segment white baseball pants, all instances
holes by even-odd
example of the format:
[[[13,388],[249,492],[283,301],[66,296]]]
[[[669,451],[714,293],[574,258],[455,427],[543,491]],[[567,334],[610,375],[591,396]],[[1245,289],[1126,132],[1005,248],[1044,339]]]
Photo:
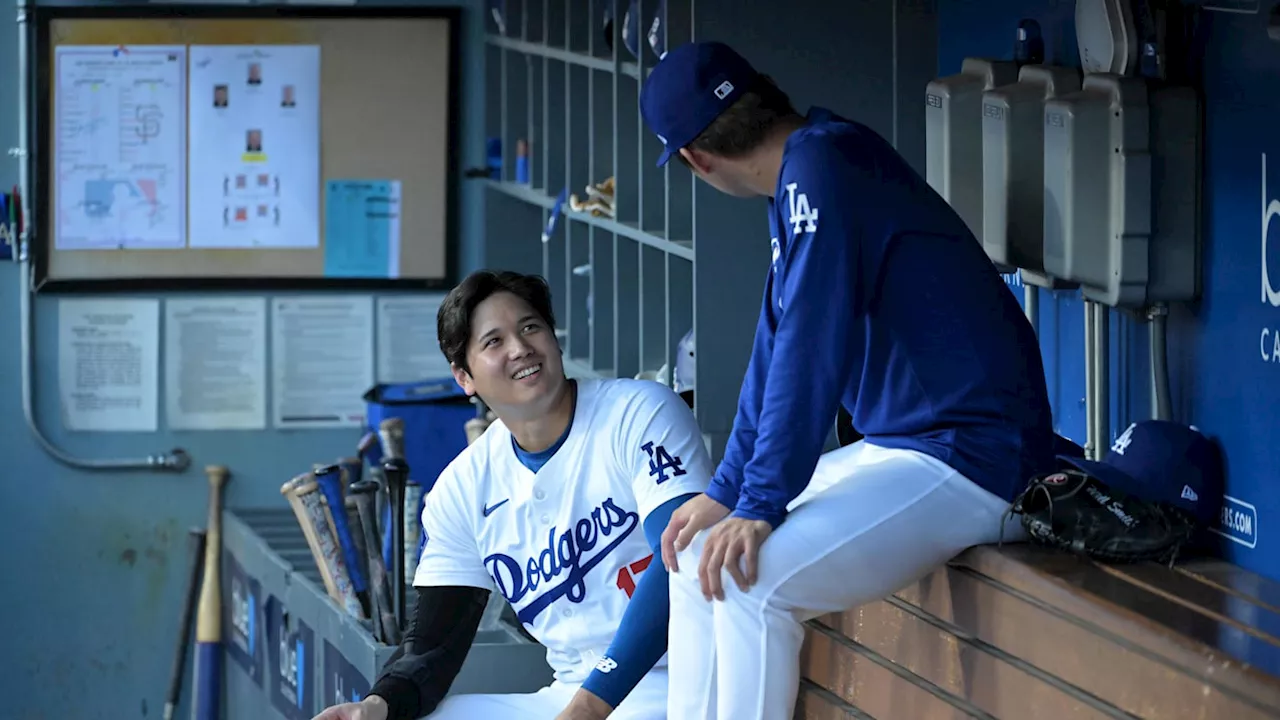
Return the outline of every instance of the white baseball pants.
[[[696,575],[706,531],[677,556],[678,572],[672,574],[668,663],[670,720],[778,720],[792,717],[796,705],[803,631],[802,622],[827,613],[843,611],[888,596],[924,576],[970,546],[996,542],[1009,503],[983,489],[938,460],[918,452],[877,447],[861,441],[823,455],[807,488],[789,505],[790,515],[767,539],[760,549],[757,583],[744,593],[726,571],[722,573],[725,600],[705,600]],[[1016,520],[1005,527],[1005,541],[1026,539]]]
[[[534,693],[514,694],[460,694],[446,697],[425,720],[554,720],[566,707],[581,685],[556,681]],[[666,720],[667,710],[668,669],[656,667],[646,675],[610,715],[608,720]]]

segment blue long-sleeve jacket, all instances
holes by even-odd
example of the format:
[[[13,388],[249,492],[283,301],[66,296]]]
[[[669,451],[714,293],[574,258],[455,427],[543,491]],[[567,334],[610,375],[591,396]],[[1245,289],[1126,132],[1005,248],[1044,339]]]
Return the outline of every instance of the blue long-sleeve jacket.
[[[806,125],[788,138],[774,196],[769,203],[772,256],[755,337],[732,432],[708,494],[740,517],[769,521],[775,528],[813,473],[838,407],[848,408],[856,428],[871,444],[917,450],[937,458],[984,488],[1009,500],[1031,475],[1051,463],[1054,438],[1042,363],[1036,338],[1020,307],[972,234],[945,201],[874,130],[814,108]]]

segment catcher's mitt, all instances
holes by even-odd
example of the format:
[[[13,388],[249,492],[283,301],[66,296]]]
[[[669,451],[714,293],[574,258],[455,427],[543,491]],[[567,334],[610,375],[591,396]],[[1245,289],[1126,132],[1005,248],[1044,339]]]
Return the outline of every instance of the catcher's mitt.
[[[1190,539],[1195,527],[1193,520],[1178,509],[1159,503],[1153,503],[1115,491],[1103,482],[1074,468],[1035,476],[1021,495],[1015,499],[1010,511],[1021,516],[1021,523],[1035,542],[1101,561],[1116,563],[1150,561],[1172,563],[1182,545]]]

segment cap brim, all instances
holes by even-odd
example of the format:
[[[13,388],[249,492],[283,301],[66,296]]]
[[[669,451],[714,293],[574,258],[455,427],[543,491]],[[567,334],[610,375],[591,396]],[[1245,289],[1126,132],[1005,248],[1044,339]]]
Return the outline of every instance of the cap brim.
[[[662,167],[666,165],[674,154],[669,150],[664,150],[660,156],[657,162],[657,167]]]
[[[1064,455],[1059,455],[1058,459],[1071,465],[1077,469],[1101,481],[1112,489],[1150,502],[1161,501],[1165,498],[1149,498],[1140,483],[1126,473],[1108,464],[1102,462]]]

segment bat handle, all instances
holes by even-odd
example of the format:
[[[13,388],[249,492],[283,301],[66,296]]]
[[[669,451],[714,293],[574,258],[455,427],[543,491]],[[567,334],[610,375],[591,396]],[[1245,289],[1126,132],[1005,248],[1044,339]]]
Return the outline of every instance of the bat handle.
[[[220,465],[210,465],[205,468],[207,478],[211,486],[215,489],[221,489],[225,484],[229,477],[229,470],[226,466]]]
[[[347,523],[343,498],[344,490],[341,479],[342,465],[335,464],[318,468],[314,471],[321,492],[325,498],[334,526],[337,541],[344,558],[352,585],[360,599],[362,606],[367,604],[367,584],[356,553],[350,529]]]
[[[357,506],[357,511],[360,518],[370,573],[371,594],[377,607],[377,612],[381,617],[381,641],[388,644],[400,644],[401,637],[390,599],[386,568],[383,564],[377,535],[376,498],[378,487],[374,481],[366,479],[353,485],[350,490]]]
[[[379,442],[382,446],[383,462],[398,458],[404,459],[404,438],[405,424],[403,418],[397,417],[383,419],[379,424],[378,431]]]
[[[391,514],[390,530],[391,536],[391,579],[394,611],[398,623],[401,627],[405,621],[405,599],[404,534],[405,495],[409,468],[402,458],[391,457],[383,465]]]
[[[379,441],[377,431],[370,430],[363,435],[356,445],[357,457],[360,463],[373,462],[373,460],[370,456],[370,452],[375,444]]]
[[[411,580],[415,574],[418,561],[421,532],[420,521],[420,504],[423,500],[424,492],[420,484],[409,479],[406,484],[405,501],[403,544],[401,551],[404,555],[404,559],[406,578],[406,585],[411,584]]]
[[[342,481],[344,488],[349,489],[349,487],[362,479],[363,465],[361,458],[357,457],[345,457],[338,461],[343,473]]]
[[[179,636],[177,648],[171,668],[170,681],[164,709],[164,720],[172,720],[180,698],[187,655],[190,645],[191,633],[196,597],[203,571],[203,559],[206,541],[206,531],[199,528],[192,528],[189,532],[189,572],[186,594],[179,627]]]

